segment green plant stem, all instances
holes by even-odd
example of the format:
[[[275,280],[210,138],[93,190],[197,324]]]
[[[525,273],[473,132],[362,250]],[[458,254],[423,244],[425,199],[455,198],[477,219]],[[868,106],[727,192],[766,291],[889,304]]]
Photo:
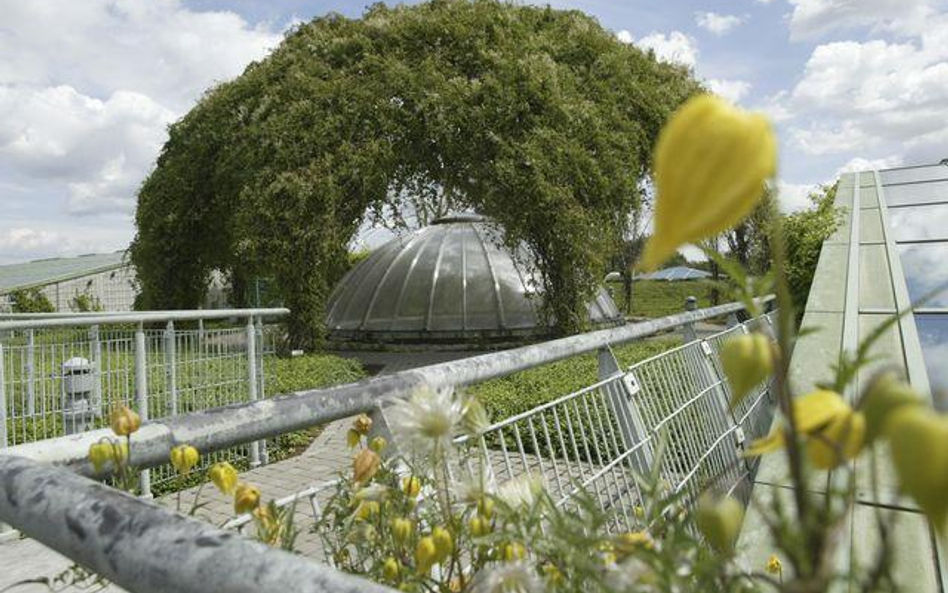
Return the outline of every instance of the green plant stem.
[[[795,317],[791,293],[789,288],[786,265],[786,248],[781,219],[773,205],[771,215],[772,225],[771,246],[775,275],[775,286],[778,308],[778,343],[780,347],[780,355],[774,379],[780,408],[786,420],[789,430],[786,446],[787,458],[794,487],[793,492],[797,512],[807,543],[813,568],[817,567],[820,554],[820,537],[810,530],[809,511],[806,490],[806,481],[798,441],[798,434],[788,376],[790,359],[792,353]]]

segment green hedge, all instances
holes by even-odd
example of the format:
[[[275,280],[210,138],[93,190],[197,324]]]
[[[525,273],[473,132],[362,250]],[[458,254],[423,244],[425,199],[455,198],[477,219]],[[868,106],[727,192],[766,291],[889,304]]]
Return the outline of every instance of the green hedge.
[[[632,290],[632,317],[658,318],[682,312],[685,308],[685,301],[688,296],[696,296],[698,308],[711,307],[710,295],[714,284],[712,280],[665,281],[641,280],[633,283]],[[610,283],[608,288],[613,299],[621,311],[625,312],[625,302],[624,289],[622,283]]]

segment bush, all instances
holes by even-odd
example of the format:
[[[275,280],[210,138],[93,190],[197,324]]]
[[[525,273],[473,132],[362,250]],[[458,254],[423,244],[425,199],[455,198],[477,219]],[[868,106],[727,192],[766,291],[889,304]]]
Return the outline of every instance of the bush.
[[[55,308],[46,295],[41,292],[39,288],[33,288],[29,289],[22,289],[16,290],[10,293],[10,298],[13,304],[12,309],[13,313],[46,313],[55,312]]]
[[[714,283],[710,280],[695,280],[671,282],[667,281],[642,280],[634,282],[632,289],[632,317],[657,318],[683,312],[685,308],[685,301],[688,296],[695,296],[698,300],[697,304],[699,308],[711,306],[710,296]],[[610,294],[621,311],[625,311],[624,296],[622,284],[616,283],[609,286]]]

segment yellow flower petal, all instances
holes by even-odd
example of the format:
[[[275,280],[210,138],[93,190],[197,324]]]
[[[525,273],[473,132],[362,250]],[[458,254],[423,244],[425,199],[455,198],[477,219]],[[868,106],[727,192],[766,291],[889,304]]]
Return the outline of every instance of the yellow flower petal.
[[[690,99],[675,113],[662,130],[655,148],[654,174],[658,195],[655,210],[655,232],[648,242],[640,268],[647,270],[655,269],[684,243],[699,241],[731,228],[751,212],[763,194],[765,182],[776,172],[777,143],[769,122],[763,115],[745,112],[712,95],[700,95]]]
[[[797,398],[793,402],[794,416],[797,430],[801,433],[810,433],[828,424],[835,419],[849,414],[852,410],[839,394],[828,390],[818,390]]]
[[[807,439],[806,448],[807,455],[811,463],[819,469],[832,469],[853,458],[860,452],[865,442],[866,424],[864,415],[859,412],[852,412],[836,418],[824,429],[814,433]]]

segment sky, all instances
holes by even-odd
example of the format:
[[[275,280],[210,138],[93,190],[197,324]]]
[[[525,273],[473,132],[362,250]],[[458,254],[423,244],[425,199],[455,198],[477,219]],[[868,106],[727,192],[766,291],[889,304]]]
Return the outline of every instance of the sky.
[[[239,75],[248,63],[266,56],[290,26],[333,11],[356,18],[370,2],[359,0],[0,0],[0,264],[50,257],[125,249],[133,236],[136,189],[151,170],[167,135],[167,126],[183,116],[208,87]],[[553,0],[553,7],[583,10],[625,42],[652,49],[658,58],[687,64],[708,87],[747,108],[766,112],[774,121],[780,140],[779,182],[784,210],[805,207],[808,191],[847,170],[936,162],[948,155],[948,0],[731,0],[714,2],[635,0]]]

